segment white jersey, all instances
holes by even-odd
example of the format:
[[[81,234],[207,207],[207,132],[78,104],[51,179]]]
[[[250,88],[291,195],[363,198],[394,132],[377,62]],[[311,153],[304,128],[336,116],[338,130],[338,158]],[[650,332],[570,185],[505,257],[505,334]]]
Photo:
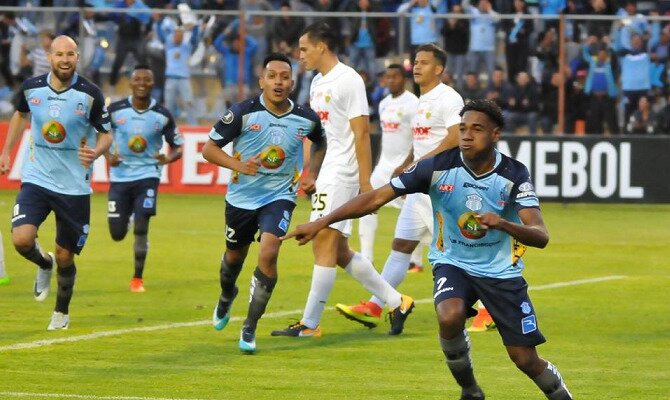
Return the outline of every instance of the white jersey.
[[[411,121],[417,109],[419,101],[417,97],[409,91],[407,91],[396,97],[390,94],[383,99],[379,105],[379,112],[382,135],[380,157],[376,167],[379,168],[392,171],[400,165],[406,159],[412,148],[412,140]]]
[[[417,111],[413,118],[411,123],[413,138],[414,156],[414,160],[417,160],[437,147],[447,135],[447,128],[460,123],[461,119],[459,114],[464,105],[462,97],[452,88],[440,82],[437,86],[419,97],[419,103]]]
[[[358,73],[350,67],[342,63],[338,63],[325,76],[320,73],[316,75],[312,81],[310,89],[310,105],[320,118],[327,137],[327,150],[317,181],[317,186],[320,182],[350,186],[359,186],[358,174],[359,170],[354,143],[354,135],[350,125],[350,120],[357,117],[369,115],[369,109],[364,82]]]

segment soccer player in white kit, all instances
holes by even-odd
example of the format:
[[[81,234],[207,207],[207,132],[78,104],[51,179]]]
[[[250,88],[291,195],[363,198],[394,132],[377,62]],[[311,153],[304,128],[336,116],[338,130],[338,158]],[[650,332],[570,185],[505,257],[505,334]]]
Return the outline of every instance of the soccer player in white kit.
[[[339,62],[336,51],[338,44],[336,34],[327,23],[317,22],[307,27],[299,39],[300,57],[306,69],[318,71],[310,86],[310,105],[320,118],[328,140],[326,154],[316,182],[316,192],[312,196],[312,211],[310,219],[315,220],[327,214],[362,192],[370,191],[371,152],[370,148],[368,106],[363,80],[352,68]],[[319,324],[328,297],[333,287],[336,276],[336,264],[341,267],[368,290],[380,298],[390,308],[391,331],[400,328],[414,307],[413,298],[401,294],[379,275],[369,260],[349,248],[348,241],[352,228],[352,220],[347,220],[336,223],[321,231],[313,240],[314,263],[311,286],[302,320],[290,325],[287,329],[273,331],[272,336],[285,336],[300,337],[321,335]]]
[[[411,122],[411,127],[413,138],[413,151],[403,163],[403,167],[407,167],[415,160],[456,146],[458,142],[459,123],[461,119],[459,114],[464,104],[462,97],[453,89],[440,81],[446,62],[446,53],[435,44],[426,44],[418,47],[413,67],[414,81],[419,86],[420,94],[418,105]],[[382,277],[394,287],[398,286],[405,278],[412,253],[423,238],[433,233],[433,215],[429,196],[422,193],[415,193],[407,196],[401,210],[397,223],[391,252],[382,271]],[[337,304],[336,309],[346,317],[371,328],[379,323],[384,303],[374,296],[368,302],[353,306]],[[401,334],[402,328],[400,329],[389,334]]]
[[[403,66],[399,64],[392,64],[387,67],[384,77],[386,85],[390,92],[379,104],[379,111],[382,136],[380,158],[371,175],[370,182],[373,188],[378,188],[388,183],[397,168],[403,164],[411,152],[412,146],[412,136],[410,123],[418,105],[418,98],[412,93],[405,89],[405,79]],[[375,213],[359,218],[359,237],[361,252],[369,261],[374,261],[373,257],[375,236],[378,224],[378,215]],[[397,199],[387,205],[401,209],[403,199]]]

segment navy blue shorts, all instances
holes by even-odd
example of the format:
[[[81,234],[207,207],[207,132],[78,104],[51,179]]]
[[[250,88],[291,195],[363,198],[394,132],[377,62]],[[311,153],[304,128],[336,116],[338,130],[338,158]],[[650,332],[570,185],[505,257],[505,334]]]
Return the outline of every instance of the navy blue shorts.
[[[249,210],[236,207],[226,201],[225,219],[226,217],[226,244],[228,249],[235,250],[245,247],[254,241],[254,237],[257,231],[270,233],[278,237],[285,235],[289,227],[293,210],[296,204],[287,200],[277,200],[255,210]]]
[[[439,264],[433,269],[434,283],[433,296],[435,306],[446,299],[453,298],[463,299],[466,308],[472,307],[477,300],[481,300],[491,315],[506,346],[534,346],[544,343],[546,340],[540,331],[534,308],[527,293],[528,285],[522,277],[503,279],[488,278],[471,276],[460,268],[451,265]]]
[[[56,242],[59,246],[79,255],[88,237],[90,226],[90,195],[66,195],[54,192],[37,185],[29,183],[23,183],[19,192],[13,209],[12,228],[27,224],[39,227],[45,220],[52,210],[55,214],[56,224]]]
[[[159,180],[158,178],[147,178],[142,180],[123,182],[111,182],[108,195],[108,219],[118,220],[127,222],[131,214],[140,215],[152,216],[156,215],[156,203]]]

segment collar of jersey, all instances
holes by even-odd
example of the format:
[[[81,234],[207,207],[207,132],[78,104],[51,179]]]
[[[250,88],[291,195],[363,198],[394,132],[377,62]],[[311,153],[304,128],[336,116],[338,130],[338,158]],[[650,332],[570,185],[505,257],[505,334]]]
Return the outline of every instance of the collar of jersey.
[[[440,82],[440,83],[425,94],[421,95],[422,98],[427,99],[434,99],[438,98],[442,91],[444,85],[445,87],[446,85]]]
[[[149,107],[143,110],[139,110],[134,107],[132,101],[132,95],[131,95],[129,96],[128,96],[127,100],[133,110],[141,114],[146,112],[153,108],[156,104],[156,100],[153,98],[151,98]]]
[[[290,104],[290,108],[283,114],[279,115],[274,113],[267,108],[263,99],[263,94],[259,95],[259,100],[260,104],[264,107],[267,112],[271,114],[277,118],[281,118],[288,115],[293,111],[294,105],[294,104],[290,98],[288,100]]]
[[[467,165],[464,161],[462,152],[459,152],[460,158],[465,169],[474,179],[479,180],[487,177],[493,173],[497,169],[500,164],[502,160],[501,154],[498,150],[494,150],[495,152],[495,160],[493,168],[489,171],[481,175],[475,174]]]
[[[47,84],[54,92],[59,94],[65,92],[75,85],[74,84],[78,81],[78,73],[74,72],[69,86],[63,90],[59,91],[58,91],[51,86],[50,81],[50,77],[52,76],[52,72],[49,72],[47,76]]]

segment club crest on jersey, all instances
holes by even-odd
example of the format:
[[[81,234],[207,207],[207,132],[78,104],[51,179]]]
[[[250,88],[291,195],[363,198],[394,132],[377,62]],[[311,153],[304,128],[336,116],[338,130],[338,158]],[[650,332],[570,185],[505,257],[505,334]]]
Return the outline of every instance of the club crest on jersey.
[[[232,111],[231,110],[227,110],[229,111],[222,117],[221,118],[222,123],[227,124],[228,124],[232,123],[234,119],[234,115]]]
[[[59,117],[60,116],[61,108],[60,106],[56,104],[51,104],[53,105],[49,105],[49,109],[48,113],[50,117],[55,118]]]
[[[41,133],[45,140],[50,143],[55,144],[61,143],[65,139],[66,135],[66,131],[62,124],[57,121],[52,120],[45,123],[42,127]]]
[[[75,114],[81,116],[85,115],[86,112],[83,103],[79,102],[76,107],[75,111],[74,112]]]
[[[430,119],[430,118],[432,114],[429,110],[428,112],[425,113],[425,117],[426,119]]]
[[[469,209],[473,211],[477,211],[481,209],[482,207],[482,197],[479,197],[481,196],[475,194],[471,194],[466,197],[466,201],[465,206]]]
[[[469,239],[479,239],[485,236],[487,231],[482,228],[477,219],[475,213],[471,212],[466,212],[460,216],[457,222],[460,231],[463,236]]]
[[[128,147],[132,152],[137,153],[142,153],[146,150],[147,146],[147,140],[141,135],[136,135],[132,137],[131,137],[129,141],[128,142]]]

